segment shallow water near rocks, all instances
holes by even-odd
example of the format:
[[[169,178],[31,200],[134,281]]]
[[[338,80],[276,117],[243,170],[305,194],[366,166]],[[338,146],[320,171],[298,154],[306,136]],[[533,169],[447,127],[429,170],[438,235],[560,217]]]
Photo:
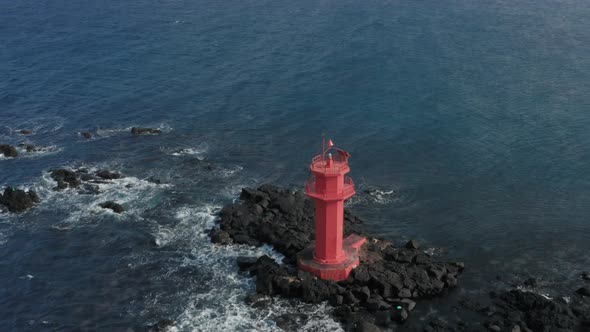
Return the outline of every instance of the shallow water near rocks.
[[[579,273],[590,268],[590,199],[590,131],[589,94],[590,4],[580,0],[558,3],[549,0],[507,2],[365,1],[281,2],[258,1],[66,2],[0,1],[0,144],[31,144],[52,149],[16,158],[0,158],[0,185],[36,189],[44,202],[22,215],[0,214],[0,323],[8,330],[135,329],[168,317],[176,321],[178,330],[278,330],[275,321],[283,312],[301,312],[309,317],[302,330],[339,330],[338,324],[326,316],[329,308],[278,300],[267,310],[249,309],[241,299],[255,288],[252,280],[238,273],[235,256],[271,253],[271,248],[217,247],[210,244],[205,231],[212,226],[217,209],[237,198],[242,187],[271,183],[302,189],[311,159],[318,150],[323,132],[352,154],[351,167],[358,194],[346,205],[366,221],[366,232],[400,242],[415,237],[434,253],[465,261],[467,268],[459,280],[460,288],[446,297],[419,304],[407,325],[412,327],[437,314],[453,319],[449,304],[462,295],[485,294],[488,288],[508,288],[534,275],[540,281],[534,291],[554,297],[571,295],[583,282]],[[55,193],[47,171],[59,167],[119,170],[126,177],[101,186],[98,197],[79,195],[74,190]],[[127,210],[121,216],[96,207],[107,199],[121,202]],[[129,133],[132,126],[159,128],[163,134],[135,137]],[[94,134],[90,140],[80,136],[85,131]]]

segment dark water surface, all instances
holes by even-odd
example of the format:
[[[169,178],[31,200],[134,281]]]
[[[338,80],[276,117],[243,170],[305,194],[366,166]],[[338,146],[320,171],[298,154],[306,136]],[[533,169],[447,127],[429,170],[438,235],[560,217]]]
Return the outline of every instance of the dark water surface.
[[[0,159],[0,186],[15,185],[38,190],[44,203],[21,216],[0,215],[0,325],[3,330],[114,330],[140,327],[166,317],[178,321],[180,330],[276,330],[274,319],[285,312],[302,312],[310,317],[303,330],[338,330],[338,324],[325,317],[326,307],[279,301],[267,310],[249,309],[241,299],[254,288],[252,281],[238,274],[234,261],[236,255],[270,253],[271,248],[220,248],[210,245],[204,231],[213,225],[216,210],[236,198],[242,186],[269,182],[301,188],[323,132],[352,153],[351,168],[360,192],[348,205],[367,222],[367,231],[397,241],[416,237],[437,253],[465,261],[468,268],[460,281],[462,287],[446,298],[420,305],[408,325],[418,325],[438,310],[445,311],[457,296],[510,286],[511,281],[495,281],[496,274],[510,278],[540,277],[539,293],[565,297],[581,283],[578,274],[590,268],[590,5],[589,1],[460,1],[182,1],[62,1],[0,0],[0,143],[31,143],[49,148],[47,152],[14,159]],[[72,191],[56,193],[46,171],[59,166],[117,169],[128,177],[102,187],[99,197],[79,195]],[[122,203],[128,210],[120,217],[96,207],[108,198]],[[131,126],[160,127],[162,136],[130,137]],[[88,130],[96,135],[87,141],[76,133]],[[16,129],[34,130],[31,136],[18,135]],[[162,179],[162,185],[146,181],[151,177]]]

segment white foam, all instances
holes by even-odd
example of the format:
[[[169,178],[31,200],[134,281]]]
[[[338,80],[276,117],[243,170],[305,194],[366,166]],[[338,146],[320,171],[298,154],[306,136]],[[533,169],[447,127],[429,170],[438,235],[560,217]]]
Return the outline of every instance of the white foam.
[[[196,147],[173,148],[167,148],[161,147],[161,151],[169,155],[176,156],[191,156],[196,155],[198,160],[203,160],[204,158],[203,154],[205,154],[209,149],[207,144],[203,143]]]
[[[267,331],[280,331],[273,319],[283,314],[302,313],[310,317],[301,330],[308,331],[341,331],[340,325],[327,314],[330,308],[325,304],[314,305],[286,299],[276,298],[268,308],[252,308],[244,302],[244,298],[255,291],[254,279],[239,273],[234,259],[238,256],[259,256],[267,254],[278,262],[284,257],[273,250],[271,246],[264,246],[259,248],[242,245],[221,246],[212,244],[205,230],[214,227],[219,206],[205,204],[199,207],[181,207],[174,213],[179,223],[172,228],[159,227],[155,230],[158,241],[163,245],[174,244],[185,248],[189,254],[182,261],[181,266],[195,266],[206,275],[212,275],[201,287],[210,290],[205,293],[187,293],[185,309],[175,320],[179,331],[240,331],[244,330]],[[172,267],[170,273],[180,267]]]
[[[392,201],[395,195],[395,191],[393,190],[372,189],[368,194],[372,201],[373,201],[379,204],[386,204]]]
[[[54,154],[58,153],[64,150],[62,149],[64,148],[58,147],[55,145],[49,145],[51,146],[40,147],[36,147],[38,150],[31,152],[27,152],[25,147],[19,146],[18,149],[19,154],[18,158],[35,158]]]
[[[222,177],[227,178],[231,177],[243,170],[243,167],[238,165],[231,168],[223,168],[217,171]]]
[[[105,183],[89,183],[99,187],[99,194],[78,194],[79,188],[69,188],[62,191],[54,191],[53,189],[57,184],[51,177],[51,173],[45,172],[39,183],[35,184],[33,189],[38,192],[42,200],[39,209],[49,209],[53,211],[61,209],[68,213],[68,217],[52,227],[60,230],[68,229],[77,224],[84,223],[90,220],[92,216],[109,215],[124,219],[130,216],[141,219],[139,215],[145,208],[151,198],[158,194],[161,190],[171,185],[165,184],[157,184],[131,176],[126,176],[120,179],[104,180]],[[100,208],[99,204],[106,201],[114,201],[122,205],[126,209],[122,214],[118,214],[109,209]],[[111,167],[85,167],[91,174],[100,169],[114,169]]]

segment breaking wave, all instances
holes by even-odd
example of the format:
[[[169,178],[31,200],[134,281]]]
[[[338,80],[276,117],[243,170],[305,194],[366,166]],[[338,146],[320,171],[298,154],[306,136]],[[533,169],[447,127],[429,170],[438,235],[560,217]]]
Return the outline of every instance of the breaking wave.
[[[181,265],[195,267],[210,276],[200,286],[206,288],[207,292],[188,291],[185,300],[184,310],[176,319],[177,329],[181,331],[191,330],[196,331],[234,331],[245,330],[268,331],[282,331],[276,324],[276,319],[285,314],[298,314],[306,319],[301,326],[303,331],[341,331],[340,325],[329,317],[329,306],[325,304],[314,305],[302,303],[298,301],[277,298],[266,308],[252,308],[243,301],[248,294],[255,292],[255,284],[253,279],[239,272],[234,259],[238,256],[255,256],[268,255],[278,261],[284,257],[269,246],[258,248],[242,245],[220,246],[211,243],[206,231],[215,226],[216,214],[222,206],[206,205],[198,207],[179,207],[173,216],[179,221],[173,228],[158,226],[155,232],[157,246],[180,245],[188,252]]]

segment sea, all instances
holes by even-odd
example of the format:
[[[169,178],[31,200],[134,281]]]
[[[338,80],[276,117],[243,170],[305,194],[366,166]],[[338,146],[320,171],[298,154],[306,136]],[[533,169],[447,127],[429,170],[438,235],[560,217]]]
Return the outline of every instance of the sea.
[[[329,315],[330,304],[308,304],[278,298],[268,308],[256,309],[244,304],[244,297],[255,291],[255,281],[238,271],[235,257],[267,254],[280,261],[281,257],[272,247],[220,246],[211,244],[207,234],[222,207],[239,199],[241,188],[271,183],[302,191],[312,157],[320,151],[323,136],[351,154],[350,165],[358,193],[345,205],[365,221],[365,232],[402,244],[416,238],[424,250],[438,258],[466,262],[458,288],[443,297],[421,301],[405,326],[409,331],[437,316],[452,322],[462,312],[451,308],[464,296],[485,296],[490,289],[508,289],[533,276],[539,282],[530,290],[552,298],[569,298],[583,283],[579,273],[590,269],[590,4],[585,0],[297,0],[116,0],[0,0],[0,144],[33,144],[43,149],[14,158],[0,157],[0,188],[11,186],[38,191],[43,202],[23,214],[0,214],[0,331],[138,331],[165,318],[176,321],[175,331],[280,331],[277,321],[289,314],[299,314],[301,331],[340,331],[343,327]],[[81,167],[91,171],[106,169],[122,173],[125,177],[100,186],[100,195],[83,195],[72,189],[56,192],[48,170]],[[127,211],[119,215],[97,206],[108,199],[121,203]],[[135,126],[161,129],[161,135],[133,136],[129,131]]]

